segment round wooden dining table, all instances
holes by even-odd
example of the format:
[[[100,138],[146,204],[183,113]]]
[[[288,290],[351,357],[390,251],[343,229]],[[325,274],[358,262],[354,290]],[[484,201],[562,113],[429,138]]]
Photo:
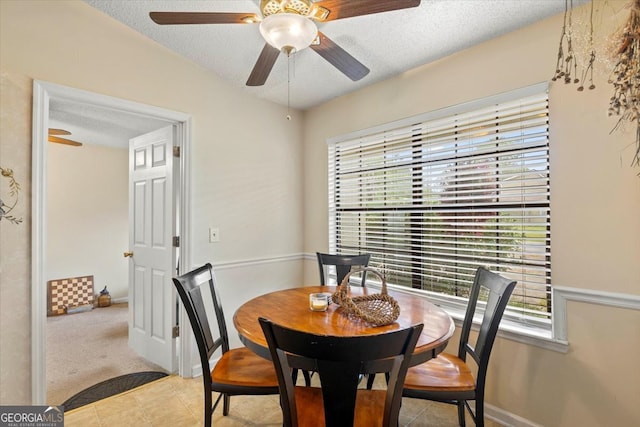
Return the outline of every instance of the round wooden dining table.
[[[400,305],[400,315],[394,323],[383,326],[373,326],[363,321],[347,316],[339,306],[334,303],[330,304],[326,311],[311,311],[309,305],[309,293],[327,292],[332,293],[336,290],[336,286],[306,286],[272,292],[257,297],[245,303],[235,312],[233,321],[243,344],[257,354],[270,360],[269,348],[258,321],[258,317],[264,317],[279,325],[313,334],[343,337],[381,334],[423,323],[424,326],[411,359],[411,366],[425,362],[443,351],[455,330],[454,322],[446,312],[423,298],[406,293],[387,291]],[[364,295],[381,292],[376,289],[353,286],[349,291],[350,296]]]

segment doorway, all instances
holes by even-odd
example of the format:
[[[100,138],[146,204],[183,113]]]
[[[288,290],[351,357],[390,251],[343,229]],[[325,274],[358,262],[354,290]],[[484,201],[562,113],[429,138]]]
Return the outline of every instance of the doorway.
[[[101,109],[138,119],[142,117],[175,126],[180,156],[177,162],[176,182],[181,196],[176,210],[177,224],[182,243],[178,249],[181,265],[189,265],[187,238],[189,234],[189,177],[190,117],[183,113],[163,109],[116,98],[40,81],[34,81],[32,181],[33,185],[32,209],[32,404],[46,404],[46,286],[47,258],[46,254],[47,216],[47,132],[50,127],[50,118],[51,106],[66,102],[84,106],[87,109]],[[180,345],[178,357],[179,363],[178,369],[180,376],[190,375],[190,345]],[[180,324],[185,324],[184,312],[180,311],[177,316]]]

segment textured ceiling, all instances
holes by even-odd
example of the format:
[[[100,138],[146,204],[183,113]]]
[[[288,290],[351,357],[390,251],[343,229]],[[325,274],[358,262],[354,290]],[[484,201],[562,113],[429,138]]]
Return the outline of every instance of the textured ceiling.
[[[128,147],[129,139],[136,137],[168,125],[167,122],[111,109],[67,101],[63,101],[52,98],[49,104],[49,127],[70,131],[71,135],[60,137],[87,144],[91,144],[123,148]]]
[[[294,55],[289,65],[291,69],[290,98],[291,107],[303,110],[441,58],[563,11],[566,0],[422,0],[420,7],[319,23],[318,29],[369,68],[371,72],[358,82],[351,81],[311,49],[306,49]],[[149,11],[259,12],[259,0],[182,0],[176,1],[154,0],[83,0],[88,4],[214,73],[227,82],[253,96],[282,105],[287,105],[287,57],[281,54],[265,84],[260,87],[246,87],[245,83],[264,45],[257,24],[177,25],[160,26],[150,20]],[[160,127],[165,123],[86,106],[51,100],[51,127],[65,128],[73,133],[68,137],[85,143],[126,147],[130,138]],[[574,7],[589,0],[573,0]]]
[[[290,103],[293,108],[306,109],[443,57],[563,11],[566,0],[423,0],[419,7],[319,23],[318,29],[369,68],[371,72],[358,82],[351,81],[311,49],[305,49],[294,55],[291,61],[291,84]],[[258,87],[246,87],[245,83],[264,45],[258,24],[156,25],[149,17],[150,11],[245,12],[259,13],[259,0],[195,1],[163,1],[84,0],[90,5],[216,74],[231,84],[255,96],[283,105],[287,105],[287,57],[281,53],[265,85]],[[589,0],[573,0],[575,6]]]

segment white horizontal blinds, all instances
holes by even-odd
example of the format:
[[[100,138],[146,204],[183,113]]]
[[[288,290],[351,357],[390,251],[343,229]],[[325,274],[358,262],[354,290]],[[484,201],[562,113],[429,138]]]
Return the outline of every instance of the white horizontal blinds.
[[[550,319],[550,263],[548,101],[546,92],[476,110],[380,131],[330,145],[329,204],[331,250],[340,253],[372,253],[372,266],[384,265],[389,283],[450,295],[466,297],[477,266],[483,266],[519,281],[510,303],[509,314],[525,321],[530,318]]]

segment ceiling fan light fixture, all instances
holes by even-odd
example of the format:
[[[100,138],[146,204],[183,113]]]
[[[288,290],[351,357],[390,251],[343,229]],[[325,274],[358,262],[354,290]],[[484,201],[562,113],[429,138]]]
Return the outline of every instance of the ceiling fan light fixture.
[[[269,15],[281,13],[292,13],[302,15],[307,15],[312,7],[312,0],[261,0],[260,5],[260,9],[265,17]]]
[[[327,9],[323,7],[313,4],[315,5],[312,5],[307,16],[317,21],[324,21],[329,15],[330,11]]]
[[[265,17],[260,24],[260,31],[263,37],[270,45],[279,50],[289,53],[293,50],[297,52],[307,47],[316,39],[318,31],[314,22],[304,16],[291,13],[280,13],[271,15]]]

